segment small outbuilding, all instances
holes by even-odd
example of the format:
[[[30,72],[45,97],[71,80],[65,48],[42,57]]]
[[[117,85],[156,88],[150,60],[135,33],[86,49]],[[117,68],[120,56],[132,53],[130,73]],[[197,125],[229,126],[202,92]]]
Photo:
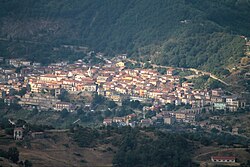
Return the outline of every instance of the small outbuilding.
[[[212,156],[211,159],[212,162],[216,162],[231,163],[235,163],[236,161],[236,157],[230,156]]]
[[[24,129],[21,127],[17,127],[19,128],[15,128],[14,131],[14,140],[22,140],[23,138],[23,133]]]

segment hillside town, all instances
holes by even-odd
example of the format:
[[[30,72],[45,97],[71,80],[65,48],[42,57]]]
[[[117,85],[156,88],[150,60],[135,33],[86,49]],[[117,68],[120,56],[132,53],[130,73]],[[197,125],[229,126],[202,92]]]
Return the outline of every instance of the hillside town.
[[[47,66],[43,66],[39,63],[29,61],[22,59],[6,59],[0,58],[2,66],[0,70],[0,96],[7,105],[17,104],[26,109],[31,110],[35,108],[41,111],[51,110],[60,111],[65,109],[69,112],[74,112],[80,107],[87,104],[80,104],[63,100],[58,98],[64,91],[70,94],[89,93],[95,93],[113,101],[121,106],[123,100],[138,101],[143,104],[151,104],[143,107],[142,113],[144,116],[138,120],[136,118],[138,113],[131,114],[124,117],[104,118],[103,125],[111,125],[114,123],[133,126],[139,125],[148,127],[157,124],[171,124],[175,122],[183,122],[195,124],[197,116],[203,112],[207,112],[213,110],[224,110],[230,112],[236,112],[240,109],[244,109],[248,105],[246,100],[233,94],[229,94],[220,88],[211,90],[205,89],[194,89],[194,83],[186,81],[181,82],[181,77],[175,74],[176,68],[166,68],[164,74],[159,73],[156,69],[150,68],[130,68],[126,67],[126,55],[119,55],[111,60],[104,58],[105,63],[91,65],[86,63],[82,60],[78,60],[73,63],[64,62],[54,63]],[[151,110],[158,110],[158,114],[150,118],[145,118],[145,113]],[[172,111],[166,108],[170,104],[177,106],[187,106],[176,111]],[[102,58],[102,55],[97,55]],[[53,92],[48,94],[47,92]]]

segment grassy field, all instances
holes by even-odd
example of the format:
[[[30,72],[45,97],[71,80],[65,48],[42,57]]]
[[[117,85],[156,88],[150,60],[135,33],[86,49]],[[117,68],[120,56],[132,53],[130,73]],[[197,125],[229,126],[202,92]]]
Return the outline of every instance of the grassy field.
[[[107,151],[107,148],[112,147],[112,146],[106,144],[100,145],[95,146],[97,147],[91,148],[79,148],[77,144],[73,141],[67,132],[65,133],[54,132],[52,133],[47,133],[46,138],[36,139],[31,139],[29,142],[29,146],[24,145],[20,146],[20,144],[16,145],[17,142],[13,140],[9,140],[9,143],[4,143],[0,142],[0,149],[7,150],[12,146],[16,146],[20,153],[20,157],[19,155],[20,160],[28,160],[32,162],[33,166],[38,167],[58,167],[65,166],[63,167],[82,166],[112,166],[112,161],[114,153],[111,151]],[[6,162],[8,165],[13,165],[13,164],[1,158],[0,162],[0,166],[6,166]]]
[[[79,116],[75,113],[69,113],[69,115],[67,115],[67,117],[62,118],[61,116],[61,112],[53,111],[45,111],[37,112],[25,110],[21,109],[23,110],[15,111],[10,111],[6,113],[3,114],[4,117],[12,120],[16,121],[19,119],[24,120],[29,123],[31,124],[44,125],[50,125],[56,128],[65,129],[63,128],[68,128],[72,123],[78,119],[79,119]],[[95,123],[93,122],[87,122],[80,121],[77,123],[84,126],[88,125],[89,126],[95,126]]]
[[[242,163],[247,163],[248,160],[250,160],[250,153],[245,150],[247,149],[243,148],[224,148],[209,146],[210,147],[206,147],[202,146],[204,147],[200,147],[200,149],[197,149],[195,154],[193,158],[193,161],[202,165],[204,165],[213,166],[217,164],[211,162],[211,156],[235,156],[236,158],[237,163],[231,164],[227,164],[225,165],[232,166],[239,166],[241,162]]]

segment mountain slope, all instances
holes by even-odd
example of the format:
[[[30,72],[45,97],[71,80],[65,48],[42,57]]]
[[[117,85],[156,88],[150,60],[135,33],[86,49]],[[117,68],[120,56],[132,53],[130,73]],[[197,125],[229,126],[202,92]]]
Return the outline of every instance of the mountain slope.
[[[93,49],[99,51],[103,51],[110,54],[125,52],[135,57],[142,55],[158,63],[175,66],[190,67],[197,67],[212,71],[219,66],[224,66],[224,68],[231,64],[238,63],[243,54],[244,39],[238,37],[241,35],[249,36],[250,19],[250,4],[248,0],[226,0],[222,1],[210,0],[199,1],[193,0],[157,0],[153,1],[149,0],[118,0],[114,1],[110,0],[87,0],[83,1],[77,0],[73,1],[67,0],[58,1],[54,0],[42,1],[27,0],[23,2],[16,0],[4,0],[0,2],[0,15],[1,29],[0,36],[11,41],[1,41],[1,50],[4,55],[27,55],[27,57],[37,58],[53,56],[63,58],[62,53],[56,53],[52,52],[52,48],[61,44],[70,44],[88,46]],[[30,46],[19,42],[12,39],[18,39],[34,41],[44,43]],[[14,51],[19,49],[19,53]]]

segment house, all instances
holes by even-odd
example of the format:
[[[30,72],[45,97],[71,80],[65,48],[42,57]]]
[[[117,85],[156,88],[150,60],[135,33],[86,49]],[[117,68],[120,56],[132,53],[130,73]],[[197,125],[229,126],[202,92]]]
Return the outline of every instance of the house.
[[[0,63],[4,61],[4,57],[0,57]]]
[[[225,102],[226,99],[224,97],[218,96],[213,96],[212,95],[211,100],[212,103],[219,102]]]
[[[39,79],[41,80],[39,81],[49,82],[53,81],[57,81],[57,79],[55,75],[51,74],[43,74],[45,75],[41,75]]]
[[[137,115],[134,113],[132,114],[128,114],[130,115],[125,116],[125,121],[128,125],[130,121],[134,119],[136,119]]]
[[[5,98],[4,101],[9,107],[12,103],[13,104],[17,103],[17,98],[14,96],[9,96]]]
[[[163,120],[164,120],[164,124],[169,124],[170,125],[174,123],[174,118],[172,117],[164,117]]]
[[[237,135],[239,132],[239,128],[235,127],[236,128],[232,128],[232,133]]]
[[[117,123],[124,122],[124,118],[122,117],[114,117],[113,120],[113,122]]]
[[[22,60],[18,59],[9,59],[8,62],[8,64],[13,66],[16,67],[20,67],[20,61]]]
[[[186,117],[184,122],[190,122],[188,123],[195,122],[196,121],[197,115],[196,114],[188,113],[190,114],[186,114]]]
[[[97,90],[97,85],[95,84],[87,84],[83,86],[83,91],[92,92],[98,91]]]
[[[125,63],[121,62],[119,62],[115,64],[117,65],[115,66],[120,67],[125,67]]]
[[[173,76],[173,75],[175,71],[175,70],[171,68],[167,70],[167,75],[172,76]]]
[[[212,96],[221,96],[225,93],[224,92],[221,88],[216,89],[212,90]]]
[[[246,101],[242,99],[240,99],[236,97],[227,97],[226,100],[226,105],[228,106],[226,106],[229,111],[237,111],[238,108],[245,108],[246,104]]]
[[[14,140],[22,140],[23,139],[23,135],[24,129],[21,127],[17,127],[19,128],[15,128],[14,131]]]
[[[215,102],[214,105],[214,109],[217,110],[225,110],[226,108],[226,103],[222,102]]]
[[[41,63],[35,62],[33,62],[33,66],[37,67],[41,66]]]
[[[148,127],[152,125],[153,123],[151,119],[142,119],[141,122],[141,127]]]
[[[109,118],[107,118],[103,120],[103,125],[108,126],[108,125],[111,126],[113,122],[113,120]]]
[[[175,118],[179,120],[182,120],[186,118],[186,114],[185,113],[177,112],[175,114]]]
[[[3,72],[6,74],[14,74],[16,70],[15,68],[7,68],[2,70],[4,71]]]
[[[188,87],[193,88],[194,86],[194,84],[192,83],[187,82],[183,82],[182,85],[182,87],[186,88],[190,88]]]
[[[229,163],[235,163],[236,161],[236,157],[232,157],[234,156],[230,157],[232,156],[212,156],[211,159],[212,162]]]
[[[31,62],[30,61],[22,60],[21,59],[20,64],[23,66],[30,66],[31,64]]]
[[[114,94],[110,96],[110,100],[111,99],[115,102],[121,102],[122,101],[122,97],[119,95]]]
[[[64,109],[68,109],[66,110],[71,111],[72,107],[72,104],[67,102],[57,102],[56,105],[55,109],[59,111]]]
[[[0,90],[0,98],[5,98],[6,96],[6,91],[2,90]]]
[[[109,77],[110,76],[98,76],[97,79],[97,84],[99,84],[107,82],[107,81]]]

